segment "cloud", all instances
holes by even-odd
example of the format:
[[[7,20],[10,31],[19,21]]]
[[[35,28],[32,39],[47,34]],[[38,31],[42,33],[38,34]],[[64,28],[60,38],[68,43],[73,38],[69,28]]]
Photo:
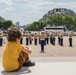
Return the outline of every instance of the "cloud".
[[[11,1],[13,0],[0,0],[0,4],[2,4],[9,5],[9,6],[14,4],[15,3]]]
[[[0,10],[0,16],[2,14],[6,14],[8,12],[16,10],[12,7],[7,7],[5,8]]]
[[[25,24],[33,22],[33,21],[37,21],[45,14],[50,10],[52,10],[54,8],[65,8],[70,9],[76,12],[76,2],[70,2],[72,1],[64,2],[57,2],[49,0],[0,0],[0,5],[1,3],[3,7],[4,6],[2,9],[0,6],[0,15],[4,16],[4,18],[13,20],[14,22],[19,21],[22,23],[20,24]]]

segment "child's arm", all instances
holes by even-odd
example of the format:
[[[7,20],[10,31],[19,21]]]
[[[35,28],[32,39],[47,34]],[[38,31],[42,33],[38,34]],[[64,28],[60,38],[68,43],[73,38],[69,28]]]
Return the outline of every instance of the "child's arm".
[[[31,54],[31,48],[29,47],[25,47],[22,51],[28,54]]]

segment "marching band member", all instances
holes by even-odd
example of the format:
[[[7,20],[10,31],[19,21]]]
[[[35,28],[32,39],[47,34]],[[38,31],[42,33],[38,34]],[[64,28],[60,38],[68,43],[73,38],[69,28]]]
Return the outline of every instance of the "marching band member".
[[[63,46],[63,39],[64,33],[62,31],[60,34],[60,45]]]
[[[37,45],[37,38],[38,36],[36,32],[34,35],[34,44]]]
[[[44,53],[44,49],[45,41],[45,36],[44,31],[41,31],[40,39],[41,49],[41,53]]]
[[[49,35],[50,39],[50,44],[52,44],[52,33],[51,31]]]
[[[55,34],[56,36],[55,32],[52,32],[52,44],[55,45]]]
[[[26,38],[26,45],[30,44],[29,43],[29,36],[28,31],[25,36]]]
[[[2,46],[3,40],[3,33],[4,32],[0,31],[0,46]]]
[[[49,37],[48,33],[45,33],[45,45],[48,44],[49,40],[49,38],[47,37]]]
[[[71,30],[68,35],[69,37],[69,46],[72,47],[72,40],[73,32]]]
[[[31,31],[29,35],[29,41],[31,45],[33,40],[32,36]]]
[[[60,32],[58,32],[58,43],[60,46]]]

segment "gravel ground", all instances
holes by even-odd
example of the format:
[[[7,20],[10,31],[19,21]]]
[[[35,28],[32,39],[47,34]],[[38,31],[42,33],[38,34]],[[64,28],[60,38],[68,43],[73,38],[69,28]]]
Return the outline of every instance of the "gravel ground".
[[[56,45],[54,46],[50,44],[46,45],[45,48],[45,53],[40,53],[40,47],[39,43],[36,47],[34,44],[34,41],[33,44],[28,46],[31,47],[32,51],[32,54],[30,54],[30,57],[59,57],[68,56],[66,57],[70,56],[73,57],[71,56],[76,56],[76,36],[73,36],[73,47],[69,47],[68,36],[64,36],[64,46],[63,47],[59,45],[58,46],[58,41],[56,36]],[[5,37],[4,38],[3,47],[0,47],[0,57],[2,57],[3,52],[5,45],[5,44],[7,41]],[[25,37],[23,40],[23,43],[26,47],[25,42]]]

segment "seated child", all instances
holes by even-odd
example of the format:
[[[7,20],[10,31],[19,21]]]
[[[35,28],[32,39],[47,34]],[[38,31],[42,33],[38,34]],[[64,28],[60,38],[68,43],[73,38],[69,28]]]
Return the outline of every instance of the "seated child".
[[[19,31],[20,30],[14,27],[10,27],[9,29],[8,27],[8,38],[7,36],[8,43],[6,45],[5,50],[4,48],[3,59],[2,64],[5,71],[10,72],[19,71],[21,68],[22,67],[34,66],[35,64],[35,63],[30,61],[29,58],[28,54],[31,54],[31,48],[29,47],[25,47],[19,43],[20,41],[21,36],[21,32]]]

